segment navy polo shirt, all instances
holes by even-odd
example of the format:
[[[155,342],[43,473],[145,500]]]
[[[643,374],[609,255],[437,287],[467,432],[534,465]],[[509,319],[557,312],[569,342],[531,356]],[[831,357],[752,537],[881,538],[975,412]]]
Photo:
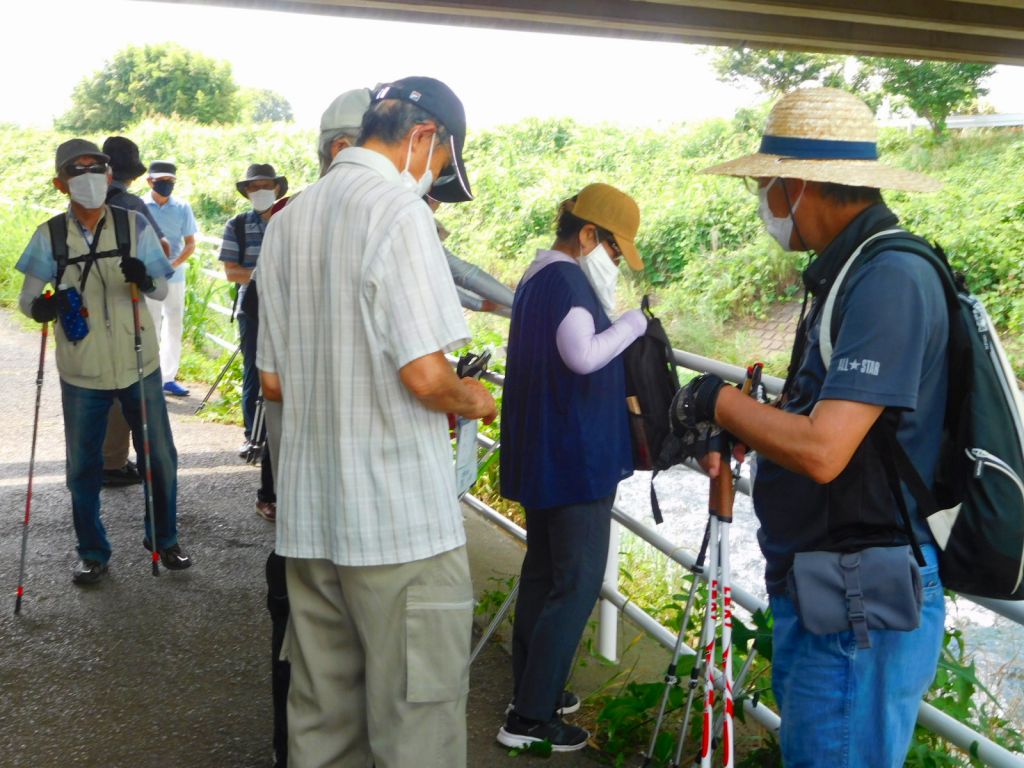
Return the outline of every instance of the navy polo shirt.
[[[846,277],[843,299],[834,310],[842,318],[829,368],[824,367],[820,350],[820,310],[839,269],[860,243],[872,234],[896,226],[897,218],[883,205],[875,205],[861,213],[804,272],[805,285],[815,295],[807,326],[807,342],[783,410],[807,416],[822,399],[853,401],[885,406],[900,411],[898,439],[926,483],[931,483],[938,459],[948,384],[948,313],[940,280],[934,268],[917,254],[887,249]],[[757,537],[766,560],[766,581],[770,594],[782,593],[794,553],[818,549],[826,534],[827,511],[833,489],[762,458],[758,460],[753,504],[761,526]],[[919,542],[933,541],[925,520],[916,513],[915,500],[904,493]],[[895,524],[900,525],[898,506],[887,490],[870,488],[860,499],[885,499]]]
[[[593,315],[596,334],[605,331],[612,325],[578,264],[557,261],[546,266],[517,288],[513,305],[501,418],[501,495],[519,502],[528,509],[541,509],[590,502],[613,494],[620,480],[631,475],[633,468],[625,395],[624,369],[621,355],[599,370],[586,375],[575,374],[563,362],[556,346],[556,330],[571,308],[582,307]]]

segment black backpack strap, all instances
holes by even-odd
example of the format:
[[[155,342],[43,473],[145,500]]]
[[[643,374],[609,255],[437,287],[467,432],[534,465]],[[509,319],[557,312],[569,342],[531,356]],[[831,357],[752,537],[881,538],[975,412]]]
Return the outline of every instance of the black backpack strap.
[[[883,458],[883,463],[890,491],[898,506],[902,522],[918,565],[923,568],[926,564],[919,542],[913,528],[906,502],[901,489],[901,479],[905,482],[918,504],[920,509],[925,511],[926,516],[932,514],[937,508],[934,498],[896,437],[899,421],[897,417],[891,424],[878,422],[872,430],[874,441]]]
[[[247,213],[237,214],[232,220],[231,224],[238,247],[239,259],[239,265],[245,267],[246,266],[246,223]]]
[[[66,212],[50,218],[47,222],[50,236],[53,257],[57,265],[56,280],[54,284],[55,288],[60,284],[68,264],[68,254],[67,239],[68,233]]]

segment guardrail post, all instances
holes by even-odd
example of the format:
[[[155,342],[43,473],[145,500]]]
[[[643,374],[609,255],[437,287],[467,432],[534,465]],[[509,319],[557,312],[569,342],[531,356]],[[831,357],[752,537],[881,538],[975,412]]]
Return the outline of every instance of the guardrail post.
[[[599,654],[610,661],[617,662],[617,645],[619,614],[618,608],[608,600],[602,599],[599,603],[598,648]],[[603,584],[606,589],[618,591],[619,565],[619,550],[620,528],[619,524],[613,520],[611,523],[607,561]]]

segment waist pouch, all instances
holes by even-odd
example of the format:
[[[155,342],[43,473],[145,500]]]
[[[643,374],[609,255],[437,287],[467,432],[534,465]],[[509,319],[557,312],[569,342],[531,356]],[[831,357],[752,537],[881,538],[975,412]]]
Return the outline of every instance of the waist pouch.
[[[796,553],[792,568],[787,576],[787,588],[801,623],[806,630],[818,636],[853,630],[860,648],[870,648],[868,629],[911,631],[919,626],[923,596],[920,572],[910,546],[874,547],[851,553],[817,551]]]

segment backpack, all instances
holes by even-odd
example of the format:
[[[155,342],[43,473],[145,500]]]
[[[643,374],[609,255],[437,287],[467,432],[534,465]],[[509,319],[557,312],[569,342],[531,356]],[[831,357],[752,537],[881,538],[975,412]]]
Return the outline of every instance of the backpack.
[[[663,521],[653,482],[658,473],[678,462],[678,442],[672,434],[669,417],[672,400],[679,387],[678,377],[672,347],[661,323],[650,311],[648,296],[644,296],[640,307],[648,319],[647,331],[632,343],[623,353],[627,401],[633,444],[634,468],[644,470],[653,470],[651,485],[652,513],[657,524]]]
[[[130,229],[127,210],[116,206],[109,206],[114,223],[117,251],[112,251],[87,254],[69,259],[67,244],[67,214],[63,213],[52,217],[47,221],[50,237],[53,256],[57,264],[57,272],[55,286],[59,286],[66,268],[71,264],[86,263],[81,282],[83,293],[92,263],[96,258],[118,256],[131,257],[131,244]]]
[[[968,291],[963,276],[953,272],[942,249],[899,229],[880,232],[860,245],[837,276],[822,311],[821,355],[827,370],[841,318],[834,311],[844,278],[882,251],[894,249],[913,253],[927,260],[940,276],[949,314],[949,386],[940,457],[932,487],[925,484],[896,438],[894,427],[887,429],[882,442],[883,459],[899,481],[889,483],[902,506],[899,480],[904,483],[925,516],[940,549],[940,574],[945,587],[962,593],[1000,599],[1024,600],[1024,401],[1002,347],[982,303]]]

